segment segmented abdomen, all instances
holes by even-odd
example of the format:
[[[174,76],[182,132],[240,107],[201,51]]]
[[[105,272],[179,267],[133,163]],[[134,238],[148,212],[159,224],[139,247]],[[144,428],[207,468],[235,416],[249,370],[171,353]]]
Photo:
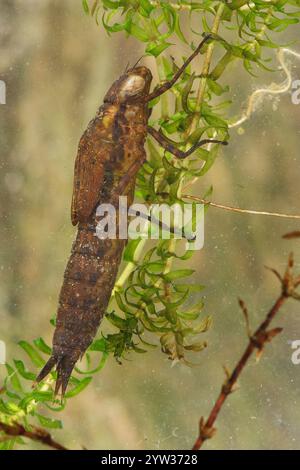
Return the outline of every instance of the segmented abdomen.
[[[116,278],[122,254],[125,244],[125,240],[101,240],[95,236],[95,226],[91,224],[81,224],[79,228],[65,272],[63,285],[60,293],[56,327],[53,343],[53,354],[57,357],[61,357],[67,353],[71,354],[75,363],[84,352],[93,340],[101,320],[106,310]]]

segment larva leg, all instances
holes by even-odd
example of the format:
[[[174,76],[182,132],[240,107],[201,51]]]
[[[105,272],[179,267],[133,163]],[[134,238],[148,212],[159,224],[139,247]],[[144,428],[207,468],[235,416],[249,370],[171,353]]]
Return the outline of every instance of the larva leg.
[[[184,235],[181,230],[180,230],[175,227],[170,227],[154,217],[153,215],[148,215],[141,212],[136,212],[132,215],[137,216],[138,216],[158,226],[160,229],[168,231],[173,234],[177,235],[186,239],[190,241],[194,241],[195,237],[189,238]],[[129,210],[129,215],[131,215],[130,212]]]
[[[185,151],[180,150],[167,139],[161,132],[156,130],[149,125],[147,128],[149,134],[151,134],[154,139],[167,151],[171,153],[178,158],[183,159],[187,157],[193,153],[196,149],[206,144],[211,143],[215,143],[225,145],[229,143],[226,141],[222,141],[215,139],[205,139],[201,140],[192,146],[189,150]]]
[[[112,204],[116,203],[117,205],[119,195],[125,193],[126,189],[139,169],[143,164],[146,160],[145,158],[143,161],[139,160],[133,163],[130,167],[126,173],[121,179],[119,182],[117,187],[114,192],[117,196],[111,198],[111,202]]]
[[[184,63],[180,69],[176,72],[171,80],[164,83],[160,86],[157,88],[145,98],[145,101],[148,102],[158,97],[164,93],[172,87],[184,72],[185,70],[191,62],[199,53],[206,42],[210,39],[216,39],[215,35],[211,34],[213,33],[208,33],[200,43],[193,53]]]
[[[128,185],[131,181],[133,176],[139,168],[144,162],[136,161],[138,162],[134,162],[127,172],[120,181],[115,194],[121,194],[125,192]],[[181,231],[177,231],[176,227],[169,227],[163,223],[152,216],[147,215],[143,213],[139,212],[134,214],[157,225],[162,229],[171,231],[169,232],[175,234],[182,236]],[[112,198],[111,202],[116,204],[119,202],[113,198]],[[193,238],[189,239],[193,241]],[[188,237],[183,237],[186,238]]]

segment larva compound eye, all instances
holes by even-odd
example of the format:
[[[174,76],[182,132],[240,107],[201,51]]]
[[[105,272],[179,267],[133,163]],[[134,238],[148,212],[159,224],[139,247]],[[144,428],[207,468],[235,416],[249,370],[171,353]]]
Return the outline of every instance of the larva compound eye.
[[[135,67],[129,70],[116,81],[114,83],[109,90],[104,99],[104,102],[108,102],[113,104],[122,103],[133,98],[138,99],[149,94],[152,78],[152,74],[148,68],[143,66],[138,66],[140,67]]]
[[[142,76],[132,74],[125,80],[120,90],[120,95],[121,99],[125,99],[128,97],[136,96],[144,92],[145,86],[145,80]]]

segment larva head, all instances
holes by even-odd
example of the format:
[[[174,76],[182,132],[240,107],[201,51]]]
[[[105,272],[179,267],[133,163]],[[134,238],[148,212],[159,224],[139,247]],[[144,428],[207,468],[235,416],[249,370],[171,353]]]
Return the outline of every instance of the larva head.
[[[147,67],[139,66],[129,70],[116,81],[109,90],[105,96],[104,102],[117,103],[122,103],[138,101],[145,96],[149,94],[152,77],[151,71]]]

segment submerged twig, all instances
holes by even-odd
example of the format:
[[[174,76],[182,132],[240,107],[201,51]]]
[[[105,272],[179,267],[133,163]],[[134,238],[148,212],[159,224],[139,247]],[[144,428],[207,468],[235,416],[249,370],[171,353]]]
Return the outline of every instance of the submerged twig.
[[[185,194],[181,197],[199,202],[203,204],[233,212],[244,213],[255,215],[271,216],[275,217],[293,219],[300,219],[300,215],[296,214],[289,214],[273,212],[263,211],[252,210],[248,209],[244,209],[237,207],[228,206],[221,204],[212,202],[202,198],[196,197],[198,196],[188,195]]]
[[[37,441],[56,450],[68,450],[68,449],[53,439],[49,432],[48,433],[45,429],[33,426],[31,427],[31,431],[26,429],[23,425],[17,423],[11,424],[7,424],[0,422],[0,431],[3,431],[5,433],[4,438],[9,437],[14,438],[19,437],[23,437],[31,439],[29,440]]]
[[[292,270],[293,268],[293,258],[292,253],[289,258],[287,268],[283,277],[274,270],[274,272],[281,283],[281,292],[277,299],[264,320],[257,329],[254,334],[250,336],[248,344],[243,354],[237,363],[233,371],[227,378],[211,411],[207,420],[201,417],[199,427],[199,434],[193,446],[193,450],[199,450],[205,441],[213,436],[216,431],[214,424],[221,410],[223,405],[227,398],[236,388],[238,378],[255,350],[257,350],[257,357],[261,356],[266,343],[271,341],[274,337],[282,331],[282,328],[267,329],[282,306],[289,297],[300,299],[298,293],[294,291],[299,284],[299,276],[294,277]],[[241,307],[245,316],[246,308],[244,302],[239,301]]]

